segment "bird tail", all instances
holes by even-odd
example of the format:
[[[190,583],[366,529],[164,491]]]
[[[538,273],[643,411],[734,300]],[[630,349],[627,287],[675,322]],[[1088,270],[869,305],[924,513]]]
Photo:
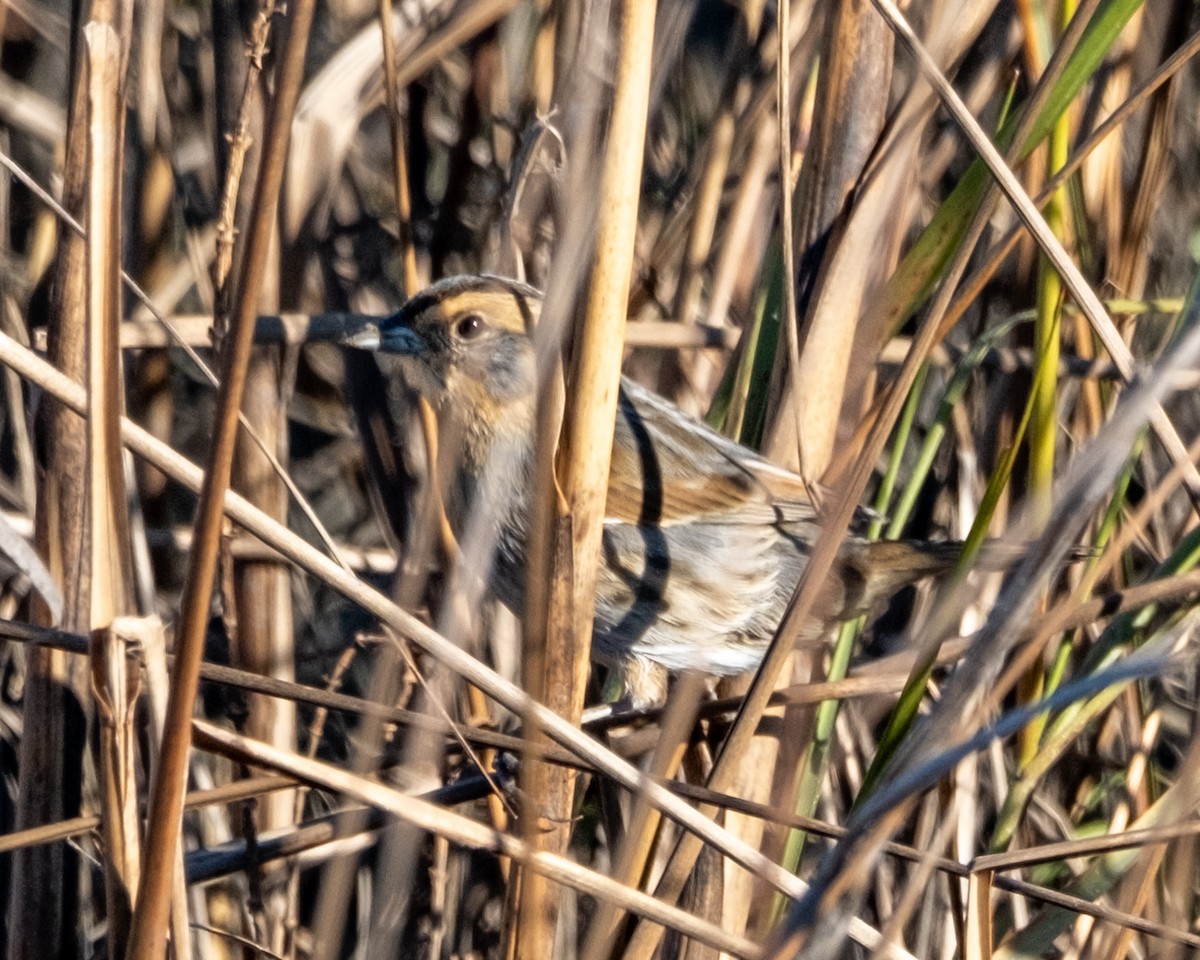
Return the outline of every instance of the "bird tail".
[[[951,571],[962,555],[963,543],[958,541],[933,542],[925,541],[875,541],[851,540],[843,548],[840,559],[841,601],[838,619],[848,619],[873,611],[881,601],[886,600],[902,588],[926,578]]]
[[[953,569],[961,558],[964,545],[961,541],[932,542],[911,540],[883,541],[850,540],[843,548],[841,559],[843,602],[840,617],[846,619],[870,612],[882,601],[894,595],[898,590],[928,577],[946,573]],[[1002,570],[1012,565],[1028,548],[1022,544],[1001,544],[992,540],[984,545],[975,567],[984,570]],[[1076,548],[1069,553],[1068,562],[1086,559],[1095,554],[1086,548]]]

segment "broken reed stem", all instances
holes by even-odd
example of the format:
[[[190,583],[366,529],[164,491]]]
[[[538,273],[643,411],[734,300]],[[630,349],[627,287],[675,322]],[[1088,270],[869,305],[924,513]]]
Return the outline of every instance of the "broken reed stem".
[[[87,512],[88,626],[92,632],[91,679],[100,721],[99,754],[106,909],[109,923],[107,946],[110,960],[123,960],[139,881],[138,814],[133,719],[138,683],[137,676],[129,677],[124,645],[111,631],[112,620],[127,607],[128,530],[120,432],[121,390],[121,358],[116,335],[120,323],[121,177],[124,129],[121,42],[111,22],[92,21],[83,28],[87,48],[89,168],[87,210],[87,378],[89,399],[86,430]]]

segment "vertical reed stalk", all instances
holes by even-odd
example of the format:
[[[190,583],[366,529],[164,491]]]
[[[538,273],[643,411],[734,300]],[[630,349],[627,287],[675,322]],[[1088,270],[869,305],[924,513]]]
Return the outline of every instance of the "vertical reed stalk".
[[[556,568],[551,584],[546,623],[565,628],[564,634],[548,634],[547,649],[556,652],[548,658],[543,702],[574,725],[581,717],[588,674],[597,569],[614,430],[625,320],[636,235],[654,34],[655,4],[626,0],[619,5],[616,87],[599,182],[599,217],[592,271],[570,377],[572,388],[565,411],[557,474],[570,521],[569,565]],[[533,763],[524,814],[527,839],[538,849],[559,853],[566,849],[572,818],[576,773],[568,769]],[[522,873],[518,939],[521,957],[549,959],[553,954],[557,916],[557,896],[543,877]],[[538,818],[547,818],[551,828],[542,832]]]
[[[1058,427],[1058,373],[1061,350],[1062,285],[1057,272],[1044,255],[1038,258],[1034,344],[1038,374],[1032,385],[1032,414],[1029,425],[1029,489],[1032,505],[1040,520],[1046,521],[1052,504]],[[1046,179],[1052,179],[1067,162],[1070,134],[1070,114],[1064,110],[1052,129],[1047,146]],[[1065,186],[1053,193],[1043,212],[1048,229],[1066,245],[1067,239],[1067,199]],[[1020,734],[1018,749],[1018,770],[1034,755],[1045,724],[1044,718],[1033,723]],[[1046,681],[1042,664],[1035,664],[1022,682],[1021,697],[1026,703],[1040,698],[1044,693]],[[1060,29],[1065,29],[1074,11],[1072,0],[1062,0]]]
[[[126,612],[129,570],[128,530],[120,432],[122,368],[117,332],[120,321],[121,179],[124,128],[121,42],[111,23],[94,20],[84,28],[88,65],[89,167],[87,217],[88,336],[87,341],[88,414],[87,418],[88,566],[90,570],[89,623],[93,638],[92,675],[101,721],[100,760],[109,958],[119,960],[124,957],[133,901],[138,889],[138,819],[132,717],[137,687],[137,674],[127,680],[125,648],[110,631],[115,616]]]

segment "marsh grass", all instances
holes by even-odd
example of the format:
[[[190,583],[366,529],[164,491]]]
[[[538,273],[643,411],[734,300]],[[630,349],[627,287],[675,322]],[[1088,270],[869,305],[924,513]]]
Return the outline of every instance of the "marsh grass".
[[[79,4],[69,20],[24,0],[0,8],[0,360],[6,372],[0,442],[3,691],[0,697],[0,930],[7,957],[160,955],[168,935],[176,956],[626,957],[1181,957],[1196,953],[1196,772],[1197,431],[1195,29],[1187,3],[1102,2],[814,3],[459,0],[317,6],[311,36],[288,7]],[[599,405],[618,367],[809,479],[824,516],[807,574],[758,676],[709,684],[678,677],[662,710],[593,709],[605,678],[587,675],[587,626],[612,415]],[[329,340],[344,314],[385,314],[432,278],[484,270],[523,277],[547,292],[539,331],[541,523],[527,624],[488,600],[479,575],[493,546],[484,522],[454,538],[440,512],[435,417],[412,396],[407,419],[375,367],[344,358]],[[793,646],[849,527],[868,536],[966,540],[961,569],[814,647]]]

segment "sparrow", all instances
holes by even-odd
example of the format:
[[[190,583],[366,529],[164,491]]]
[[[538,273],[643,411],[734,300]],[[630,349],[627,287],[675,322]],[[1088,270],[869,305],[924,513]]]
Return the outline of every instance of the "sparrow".
[[[804,479],[717,432],[631,380],[621,378],[596,593],[592,657],[633,677],[691,670],[719,676],[748,672],[759,664],[808,561],[820,521]],[[395,314],[381,321],[359,321],[342,337],[344,345],[374,352],[385,378],[399,376],[430,401],[438,416],[439,470],[450,525],[460,537],[475,504],[486,504],[496,543],[489,581],[495,596],[520,616],[524,611],[526,552],[533,506],[537,375],[532,333],[543,305],[540,291],[517,281],[487,274],[442,279],[406,302]],[[871,541],[852,535],[844,546],[807,635],[817,641],[831,624],[866,613],[904,586],[954,566],[962,544],[918,541]]]

